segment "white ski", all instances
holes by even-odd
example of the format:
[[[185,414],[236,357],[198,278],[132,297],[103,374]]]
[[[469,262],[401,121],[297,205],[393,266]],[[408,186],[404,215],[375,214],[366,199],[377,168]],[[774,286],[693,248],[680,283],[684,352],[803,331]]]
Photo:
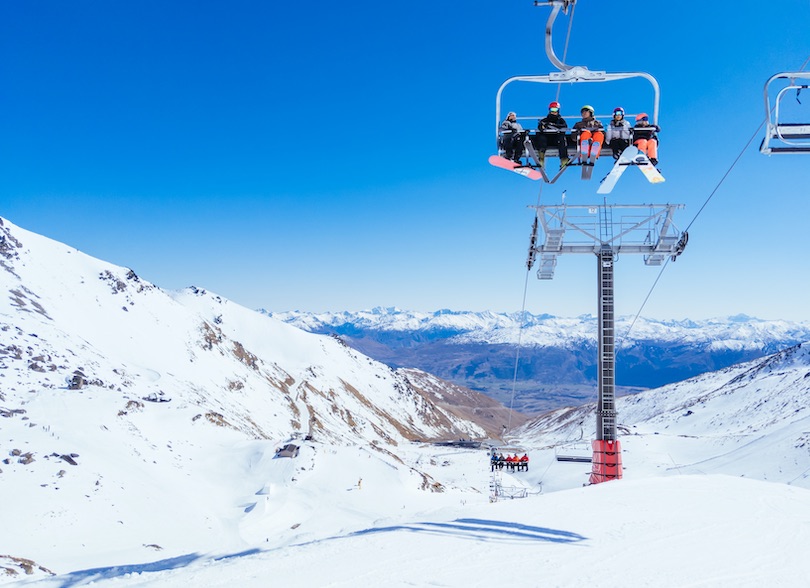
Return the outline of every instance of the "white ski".
[[[639,153],[638,149],[634,146],[629,146],[624,150],[619,158],[614,165],[610,172],[603,178],[597,191],[600,194],[606,194],[611,192],[623,173],[630,165],[634,165],[635,158]]]

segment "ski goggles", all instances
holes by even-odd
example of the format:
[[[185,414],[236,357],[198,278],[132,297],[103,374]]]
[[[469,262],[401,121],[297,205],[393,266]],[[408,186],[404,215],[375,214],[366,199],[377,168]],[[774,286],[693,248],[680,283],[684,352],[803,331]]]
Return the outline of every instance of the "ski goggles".
[[[645,122],[649,120],[649,117],[644,116],[646,117],[642,117],[638,120],[642,121],[646,121]]]
[[[553,107],[549,109],[549,112],[553,113],[557,113],[559,112],[559,108],[555,107]]]

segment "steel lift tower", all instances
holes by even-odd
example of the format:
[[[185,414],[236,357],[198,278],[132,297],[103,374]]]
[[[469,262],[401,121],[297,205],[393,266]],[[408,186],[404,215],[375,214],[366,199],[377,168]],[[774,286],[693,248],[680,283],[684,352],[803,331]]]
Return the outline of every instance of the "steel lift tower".
[[[615,398],[615,357],[616,353],[614,287],[614,265],[620,254],[642,254],[646,265],[659,266],[669,259],[675,260],[684,250],[689,235],[678,230],[673,223],[673,212],[683,206],[669,204],[609,205],[605,202],[601,205],[566,205],[563,197],[563,204],[537,206],[527,264],[530,270],[539,260],[538,279],[553,279],[558,256],[565,254],[587,254],[596,256],[598,275],[598,398],[596,436],[592,444],[593,454],[591,484],[622,478],[621,449],[617,436]],[[559,71],[544,75],[523,75],[510,78],[501,85],[496,95],[495,135],[497,153],[501,153],[502,100],[506,89],[516,83],[522,87],[546,84],[615,82],[635,78],[649,82],[653,95],[649,110],[653,115],[652,121],[657,125],[660,100],[660,86],[653,76],[644,72],[620,72],[592,71],[585,67],[568,65],[558,58],[554,51],[552,37],[554,22],[561,11],[566,13],[571,9],[571,21],[576,0],[535,0],[533,5],[551,8],[545,31],[545,51],[549,60]],[[807,131],[803,125],[789,127],[784,125],[773,127],[781,140],[788,135],[795,140],[803,138]],[[538,232],[542,225],[542,243],[538,245]],[[519,165],[512,170],[524,169],[528,166]],[[545,151],[546,157],[553,153],[550,149]],[[523,115],[523,119],[540,118]],[[516,111],[517,107],[510,106],[510,111]],[[526,150],[531,153],[529,141]]]
[[[595,254],[597,265],[598,336],[598,400],[596,414],[596,438],[592,443],[593,455],[590,482],[597,483],[622,478],[621,445],[617,437],[615,397],[615,359],[616,355],[614,281],[614,266],[620,254],[642,254],[645,265],[660,266],[668,257],[673,261],[684,251],[688,238],[688,233],[678,231],[672,220],[674,211],[684,206],[671,204],[605,205],[537,205],[529,250],[527,265],[530,271],[539,258],[538,279],[553,279],[558,256],[565,254]],[[543,242],[538,245],[538,228],[542,228]]]

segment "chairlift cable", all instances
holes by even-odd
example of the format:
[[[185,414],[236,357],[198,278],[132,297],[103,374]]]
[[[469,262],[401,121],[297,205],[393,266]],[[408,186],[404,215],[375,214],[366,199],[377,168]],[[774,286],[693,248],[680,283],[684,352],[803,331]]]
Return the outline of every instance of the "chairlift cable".
[[[520,317],[520,321],[516,351],[511,394],[507,426],[507,431],[511,431],[511,419],[513,408],[519,365],[520,354],[522,343],[522,337],[523,327],[525,323],[526,307],[527,293],[530,273],[532,268],[527,264],[526,278],[524,284],[522,306]],[[542,183],[538,192],[537,205],[539,206],[542,194]]]
[[[688,232],[689,229],[717,191],[753,141],[760,134],[762,127],[766,124],[767,120],[763,120],[760,124],[755,132],[738,155],[734,161],[710,194],[704,203],[687,226],[684,231]],[[803,71],[810,61],[810,55],[801,67],[798,71]]]
[[[810,56],[808,56],[808,57],[799,69],[798,71],[800,72],[804,71],[806,67],[810,61]]]
[[[622,343],[627,339],[641,313],[649,300],[654,290],[671,258],[667,257],[663,265],[643,302],[623,337],[621,337],[617,344]]]
[[[520,353],[522,342],[522,336],[523,326],[525,322],[525,312],[528,285],[530,270],[527,268],[525,283],[524,282],[523,301],[520,317],[520,322],[516,352],[512,387],[507,426],[507,431],[511,431],[511,419],[513,408],[516,386],[519,364]]]
[[[763,126],[765,125],[765,121],[762,121],[733,162],[712,191],[694,217],[686,227],[685,231],[687,231],[697,219],[712,198],[739,161],[745,152],[751,144],[759,135]]]
[[[763,120],[757,128],[755,132],[748,141],[702,205],[693,218],[682,232],[687,234],[689,229],[694,223],[731,172],[754,140],[761,132],[762,127],[766,124],[767,120]],[[671,258],[667,258],[651,288],[641,305],[625,335],[621,338],[621,343],[627,338],[653,292],[669,262]],[[803,71],[810,61],[810,55],[806,60],[798,71]]]
[[[549,463],[548,465],[539,478],[541,483],[545,480],[545,476],[553,463],[554,463],[554,459],[552,459]]]
[[[688,233],[689,228],[692,226],[704,209],[734,168],[745,152],[754,140],[758,137],[765,122],[764,120],[758,127],[755,132],[748,141],[704,202],[693,218],[686,227],[682,233]],[[627,331],[619,342],[623,342],[629,335],[632,329],[651,296],[671,258],[667,258],[662,267]]]

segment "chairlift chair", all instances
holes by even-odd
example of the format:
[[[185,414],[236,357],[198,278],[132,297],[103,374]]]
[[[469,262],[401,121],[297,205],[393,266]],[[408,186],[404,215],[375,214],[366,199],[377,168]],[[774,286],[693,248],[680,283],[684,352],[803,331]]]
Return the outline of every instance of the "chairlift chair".
[[[556,56],[552,44],[552,30],[554,22],[559,12],[575,4],[577,0],[550,0],[546,2],[535,1],[535,6],[546,5],[552,6],[552,10],[546,25],[545,38],[545,51],[551,63],[560,70],[546,75],[522,75],[509,78],[499,87],[496,96],[495,133],[497,154],[503,156],[504,152],[500,125],[503,120],[502,103],[502,96],[506,87],[514,83],[533,83],[554,84],[586,82],[590,83],[607,82],[637,78],[646,79],[652,87],[654,95],[651,111],[653,124],[658,124],[660,100],[660,86],[653,76],[644,72],[632,72],[610,73],[603,71],[590,71],[587,67],[566,65]],[[531,142],[527,139],[525,147],[532,167],[540,167],[540,162],[536,159],[534,150],[531,146]],[[545,157],[559,157],[558,149],[549,146],[545,151]],[[604,144],[600,155],[612,155],[612,150]],[[595,114],[595,118],[612,119],[612,114]],[[541,116],[518,116],[519,120],[543,118]],[[575,150],[577,145],[571,141],[569,136],[569,145]],[[537,131],[529,130],[529,136],[533,135]]]
[[[591,443],[587,441],[579,441],[560,445],[555,447],[555,460],[561,462],[592,463],[592,450]]]
[[[784,115],[780,113],[781,102],[787,92],[795,90],[797,101],[801,90],[810,88],[810,82],[800,82],[796,80],[810,80],[810,71],[802,72],[784,72],[775,74],[768,79],[764,87],[764,97],[766,117],[766,132],[760,147],[760,152],[767,155],[778,154],[793,154],[810,153],[810,115],[806,117],[807,122],[783,122]],[[772,85],[779,80],[788,80],[788,84],[779,90],[774,97],[773,109],[770,100],[773,90]]]
[[[502,455],[507,456],[511,454],[517,456],[528,455],[528,450],[516,444],[507,444],[502,446],[492,447],[488,453],[491,457],[497,455]],[[523,464],[512,466],[519,471],[524,470],[528,471],[528,461]],[[502,464],[499,469],[505,466],[508,468],[509,464]]]

